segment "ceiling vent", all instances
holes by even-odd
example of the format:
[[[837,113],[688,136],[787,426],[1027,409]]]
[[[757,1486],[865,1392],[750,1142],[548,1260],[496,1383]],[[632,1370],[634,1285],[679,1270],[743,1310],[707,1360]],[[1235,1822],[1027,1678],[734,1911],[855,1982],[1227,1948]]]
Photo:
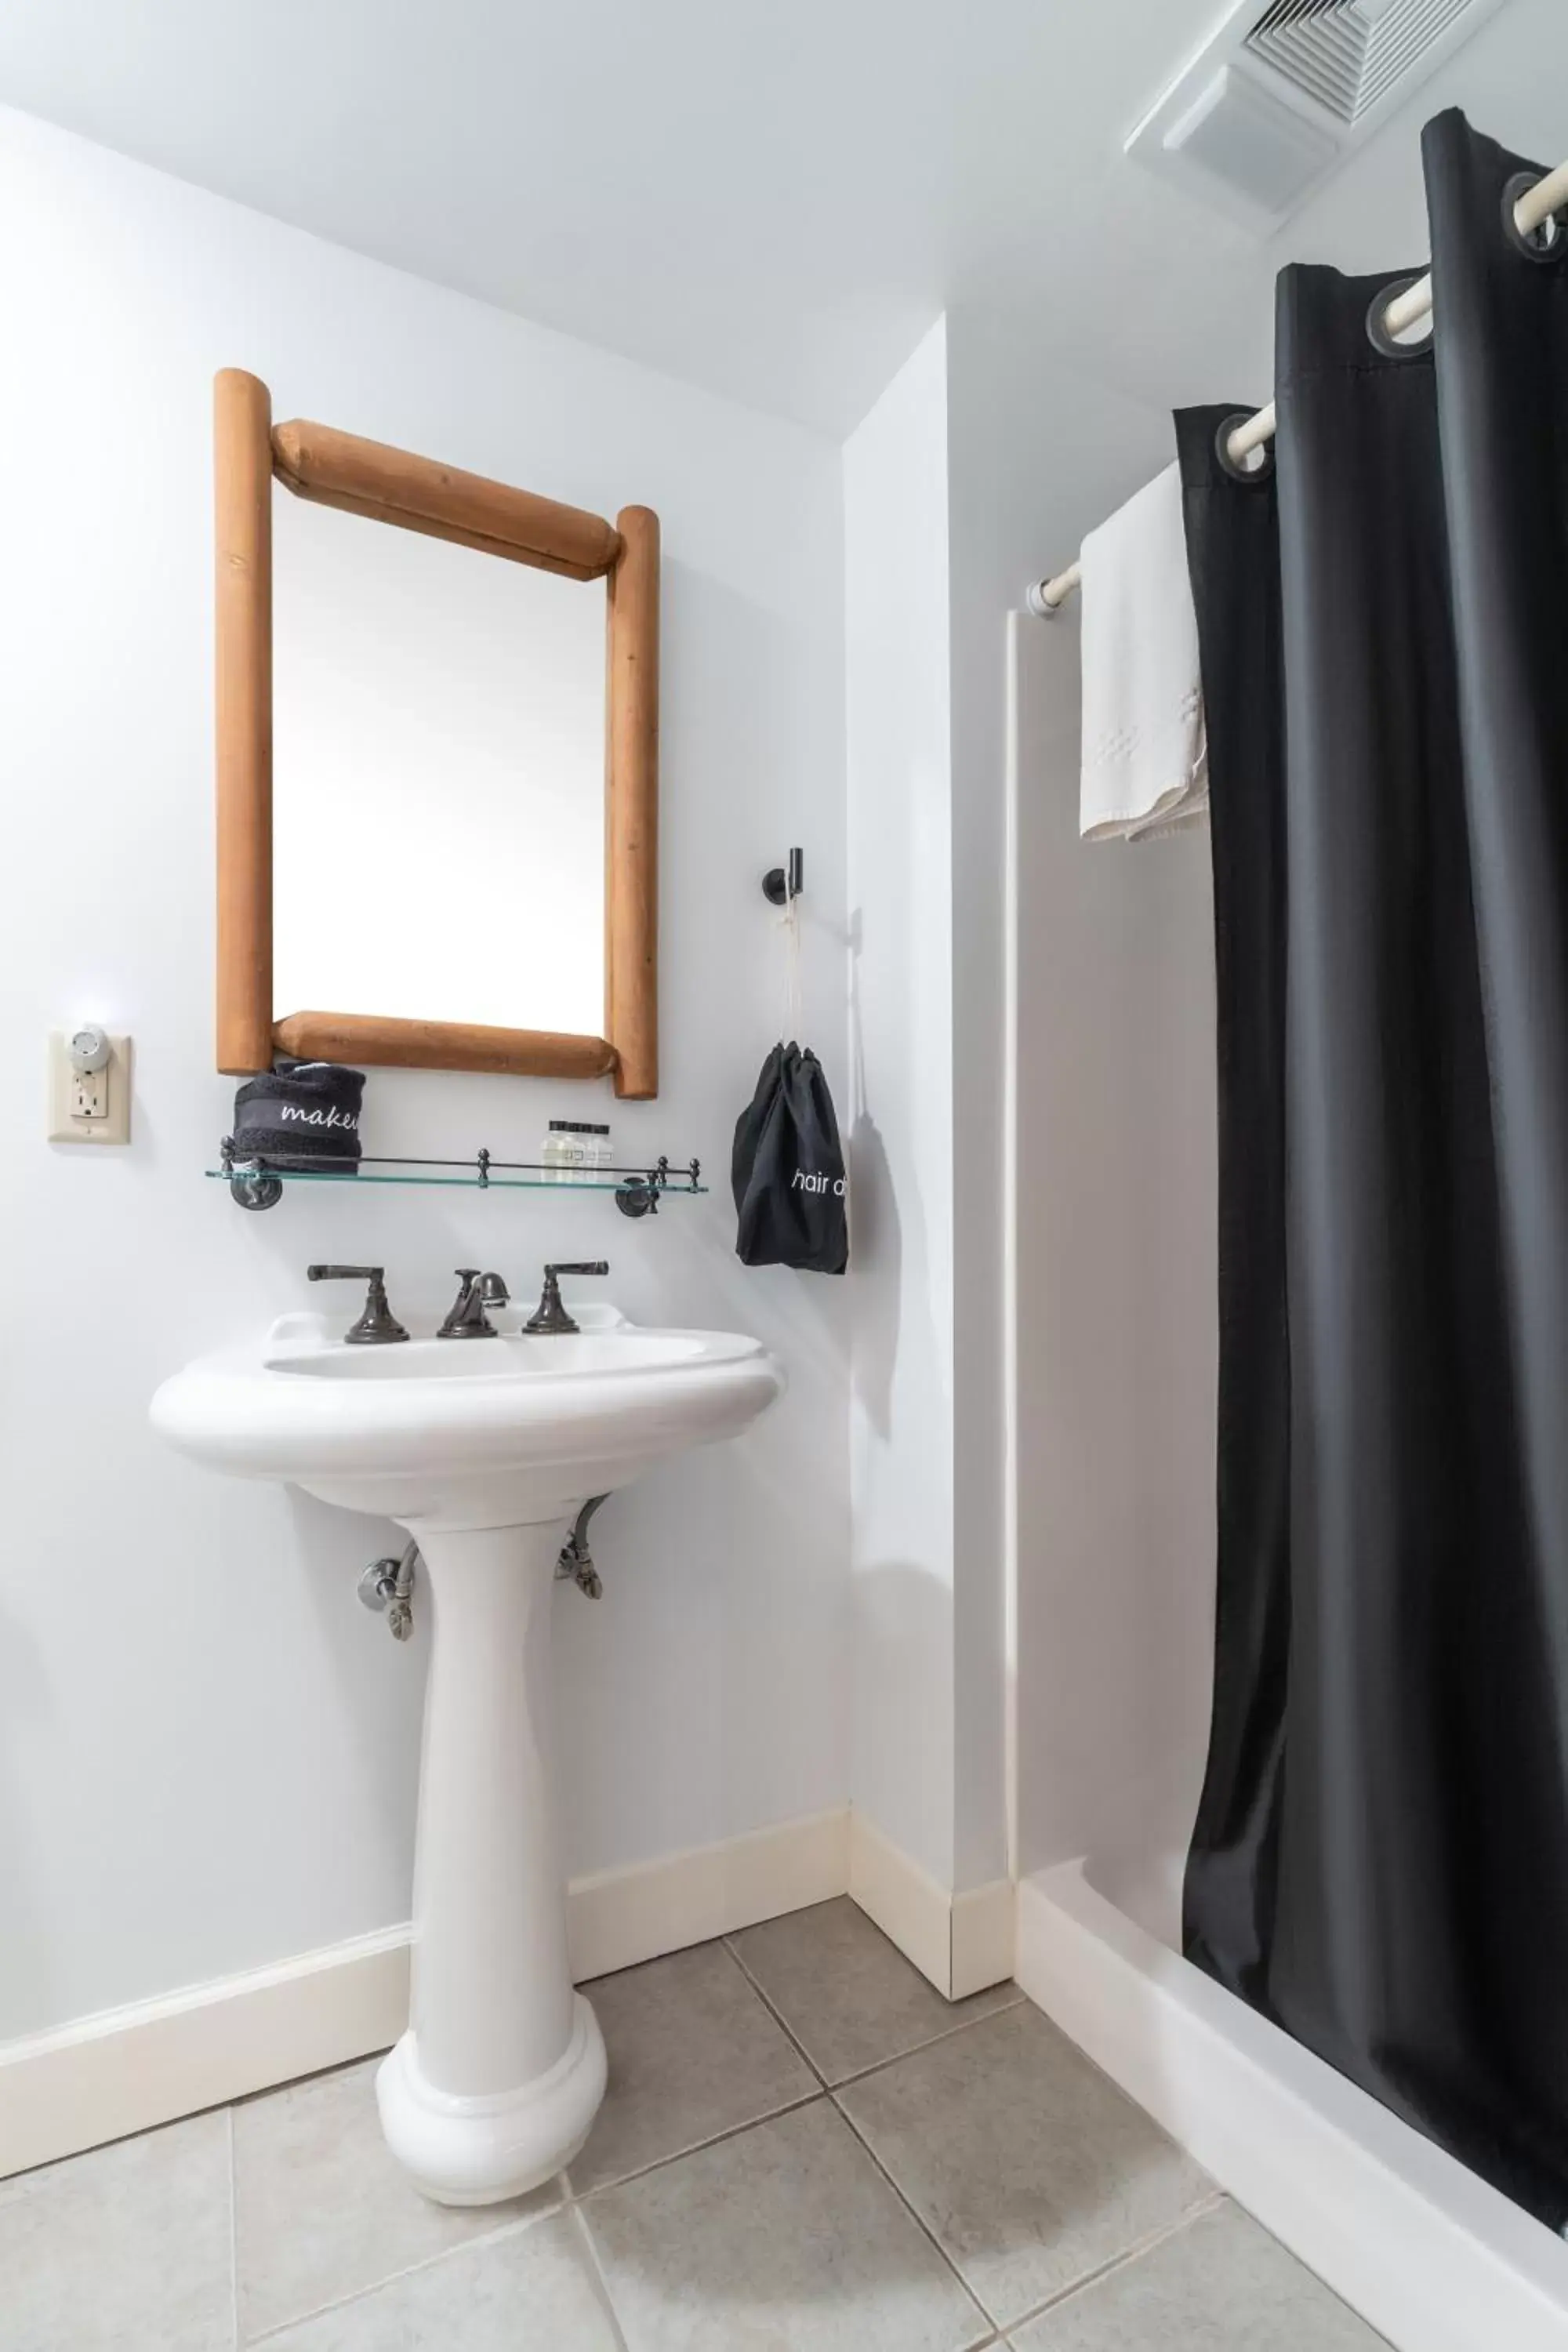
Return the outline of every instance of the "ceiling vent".
[[[1258,229],[1273,227],[1375,130],[1381,120],[1502,5],[1502,0],[1242,0],[1145,116],[1125,144],[1133,158]]]
[[[1353,125],[1400,81],[1415,73],[1432,47],[1464,16],[1475,16],[1471,0],[1275,0],[1245,39],[1247,47],[1310,100],[1316,100],[1347,125]]]

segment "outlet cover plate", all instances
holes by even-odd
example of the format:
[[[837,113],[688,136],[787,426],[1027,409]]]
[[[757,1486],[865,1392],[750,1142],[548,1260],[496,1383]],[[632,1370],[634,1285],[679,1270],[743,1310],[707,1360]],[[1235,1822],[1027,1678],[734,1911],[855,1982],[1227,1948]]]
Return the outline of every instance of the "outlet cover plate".
[[[89,1118],[76,1116],[71,1108],[76,1074],[69,1058],[70,1030],[55,1030],[48,1034],[49,1103],[48,1140],[56,1143],[128,1144],[131,1137],[132,1072],[132,1038],[123,1034],[110,1034],[110,1057],[100,1076],[107,1084],[107,1110],[103,1117]]]

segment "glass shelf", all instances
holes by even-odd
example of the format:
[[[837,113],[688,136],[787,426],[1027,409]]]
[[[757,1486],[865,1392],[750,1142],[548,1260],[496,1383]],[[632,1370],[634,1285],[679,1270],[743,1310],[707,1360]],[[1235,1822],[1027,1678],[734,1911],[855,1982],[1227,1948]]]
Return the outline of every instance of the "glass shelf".
[[[247,1161],[225,1139],[221,1165],[203,1171],[207,1180],[226,1182],[237,1205],[252,1211],[271,1208],[280,1199],[284,1186],[299,1183],[360,1186],[437,1187],[490,1191],[507,1189],[609,1193],[622,1212],[632,1218],[656,1213],[662,1200],[707,1194],[697,1160],[675,1166],[662,1156],[654,1162],[561,1172],[539,1163],[501,1163],[482,1150],[470,1160],[369,1156],[354,1166],[276,1170],[261,1157]]]
[[[555,1192],[616,1192],[647,1189],[647,1175],[642,1171],[562,1177],[491,1174],[482,1180],[476,1172],[455,1175],[381,1173],[373,1171],[259,1170],[253,1172],[239,1165],[233,1170],[209,1169],[203,1172],[207,1178],[226,1182],[256,1182],[270,1178],[282,1184],[301,1182],[359,1185],[432,1186],[487,1190],[511,1189],[542,1189]],[[708,1194],[710,1188],[672,1171],[668,1182],[658,1188],[661,1199]]]

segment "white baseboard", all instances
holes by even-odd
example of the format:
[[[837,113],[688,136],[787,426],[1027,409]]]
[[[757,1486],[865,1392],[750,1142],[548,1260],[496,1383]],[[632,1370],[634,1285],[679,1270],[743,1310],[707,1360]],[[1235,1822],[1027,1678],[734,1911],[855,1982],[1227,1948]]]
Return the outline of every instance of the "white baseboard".
[[[396,1927],[269,1966],[89,2017],[48,2033],[0,2047],[0,2179],[389,2046],[407,2022],[409,1928]],[[955,2000],[1012,1974],[1015,1888],[1006,1881],[954,1897],[865,1820],[846,1806],[644,1864],[582,1878],[568,1889],[568,1927],[574,1974],[580,1982],[848,1892],[939,1990]]]
[[[883,1834],[861,1811],[850,1815],[848,1894],[941,1992],[955,2000],[1006,1979],[1013,1972],[1015,1886],[1006,1879],[955,1896]]]
[[[847,1889],[850,1819],[847,1806],[643,1864],[574,1881],[568,1894],[568,1931],[574,1977],[579,1982],[841,1895]]]
[[[384,2047],[400,2035],[407,2021],[409,1929],[405,1925],[275,1964],[89,2017],[47,2034],[0,2046],[0,2179]]]
[[[1015,1974],[1017,1886],[1007,1878],[954,1896],[952,1908],[951,1973],[948,1993],[955,2000],[1009,1979]]]
[[[0,2178],[384,2048],[400,2035],[407,2021],[409,1927],[400,1926],[263,1968],[91,2016],[44,2035],[0,2046]],[[845,1893],[848,1875],[848,1808],[840,1808],[654,1863],[576,1881],[568,1891],[568,1923],[574,1976],[581,1980]]]
[[[1018,1887],[1017,1978],[1026,1994],[1218,2181],[1400,2352],[1563,2352],[1568,2343],[1568,2245],[1151,1936],[1098,1893],[1078,1862],[1039,1873]]]

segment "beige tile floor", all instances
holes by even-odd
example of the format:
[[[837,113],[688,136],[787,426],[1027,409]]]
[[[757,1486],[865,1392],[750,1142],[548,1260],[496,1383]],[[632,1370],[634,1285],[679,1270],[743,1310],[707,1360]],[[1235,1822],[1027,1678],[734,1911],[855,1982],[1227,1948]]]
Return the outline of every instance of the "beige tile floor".
[[[430,2206],[404,2182],[381,2145],[367,2062],[0,2184],[0,2352],[1374,2352],[1380,2339],[1214,2185],[1009,1986],[951,2006],[843,1899],[601,1980],[592,1990],[609,2049],[612,2084],[593,2137],[568,2175],[512,2205],[462,2213]]]

